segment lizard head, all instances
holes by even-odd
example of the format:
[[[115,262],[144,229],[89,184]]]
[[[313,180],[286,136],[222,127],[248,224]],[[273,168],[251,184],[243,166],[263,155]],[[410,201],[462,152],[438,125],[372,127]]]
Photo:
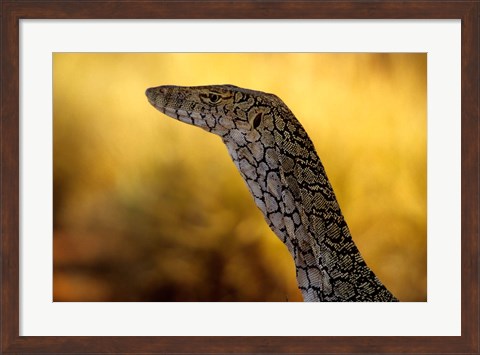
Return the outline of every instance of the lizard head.
[[[162,86],[146,89],[146,95],[150,103],[158,110],[165,114],[178,120],[204,129],[220,136],[226,142],[238,141],[238,145],[246,141],[258,140],[261,130],[273,131],[274,127],[272,110],[279,108],[288,109],[279,98],[272,94],[240,88],[232,85],[211,85],[209,86],[194,86],[190,87],[172,86]]]

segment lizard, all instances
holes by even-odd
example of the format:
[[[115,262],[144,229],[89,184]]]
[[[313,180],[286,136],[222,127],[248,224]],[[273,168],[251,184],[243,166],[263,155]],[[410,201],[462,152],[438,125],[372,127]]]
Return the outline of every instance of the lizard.
[[[382,283],[367,265],[354,242],[322,163],[309,137],[301,124],[283,101],[276,95],[227,84],[223,85],[189,86],[165,85],[146,89],[146,96],[152,106],[166,115],[185,123],[199,127],[220,137],[226,146],[230,155],[246,184],[257,206],[261,211],[270,228],[287,247],[294,260],[298,286],[305,302],[394,302],[398,300]]]

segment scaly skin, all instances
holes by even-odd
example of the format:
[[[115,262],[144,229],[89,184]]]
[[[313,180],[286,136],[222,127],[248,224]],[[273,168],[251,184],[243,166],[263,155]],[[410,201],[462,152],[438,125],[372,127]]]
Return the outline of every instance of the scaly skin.
[[[308,135],[288,107],[276,95],[241,88],[231,85],[212,85],[192,87],[163,86],[147,89],[146,94],[150,103],[161,112],[180,121],[200,127],[221,137],[241,175],[245,181],[258,207],[262,211],[269,226],[286,246],[294,259],[298,284],[305,301],[397,301],[366,264],[354,243],[322,164]]]

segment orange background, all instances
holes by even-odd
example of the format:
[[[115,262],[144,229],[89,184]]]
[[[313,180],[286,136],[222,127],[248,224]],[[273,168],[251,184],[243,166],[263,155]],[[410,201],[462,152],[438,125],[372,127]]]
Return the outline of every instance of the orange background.
[[[426,54],[121,54],[55,53],[54,58],[54,152],[54,301],[301,301],[296,285],[294,264],[285,247],[269,229],[219,138],[202,130],[164,116],[149,104],[144,94],[146,88],[166,84],[185,85],[229,84],[274,93],[287,104],[308,132],[326,169],[353,237],[368,264],[391,291],[402,301],[426,301],[426,109]]]

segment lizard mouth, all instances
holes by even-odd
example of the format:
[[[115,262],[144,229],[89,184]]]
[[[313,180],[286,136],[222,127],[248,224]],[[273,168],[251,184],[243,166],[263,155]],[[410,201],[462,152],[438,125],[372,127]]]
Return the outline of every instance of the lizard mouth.
[[[181,109],[177,109],[166,107],[158,108],[162,113],[179,121],[205,129],[209,131],[211,127],[209,127],[204,118],[195,112],[189,112],[185,110]]]
[[[186,111],[179,109],[167,108],[169,107],[164,107],[160,110],[166,115],[182,122],[194,125],[195,124],[192,118],[188,115]]]
[[[215,118],[206,114],[203,114],[195,110],[196,103],[186,97],[185,93],[177,92],[171,93],[171,86],[160,86],[146,89],[145,94],[150,104],[157,110],[168,116],[185,123],[210,131],[214,130],[215,126]]]

